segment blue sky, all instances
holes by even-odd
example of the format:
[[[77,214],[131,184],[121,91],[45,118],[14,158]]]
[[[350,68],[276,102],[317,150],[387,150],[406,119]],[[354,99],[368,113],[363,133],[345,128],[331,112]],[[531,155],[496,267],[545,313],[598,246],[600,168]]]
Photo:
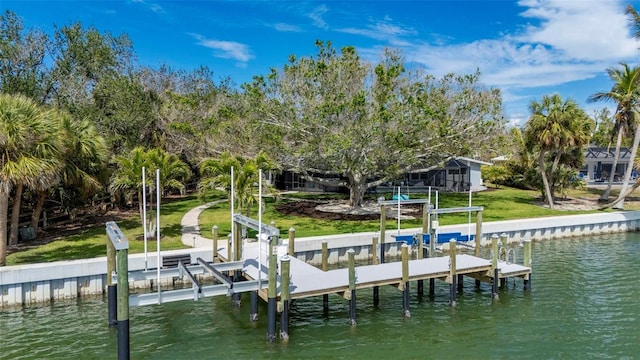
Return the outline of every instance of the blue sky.
[[[279,68],[286,63],[289,55],[306,56],[315,54],[314,40],[331,40],[336,47],[354,45],[364,59],[375,61],[384,48],[400,49],[408,62],[438,76],[450,72],[465,74],[480,70],[482,83],[502,90],[506,116],[513,124],[523,124],[529,116],[528,104],[546,94],[559,93],[565,98],[573,98],[590,114],[608,104],[588,104],[585,99],[594,92],[610,90],[611,84],[604,70],[621,62],[637,65],[640,59],[639,43],[633,39],[624,10],[628,3],[640,10],[640,1],[594,0],[442,1],[205,1],[118,0],[96,1],[0,0],[0,8],[15,11],[28,27],[50,32],[55,24],[60,26],[76,22],[115,34],[126,33],[132,40],[140,64],[155,67],[165,64],[177,69],[192,69],[205,64],[221,79],[228,76],[238,84],[248,81],[255,75],[265,75],[271,67]]]

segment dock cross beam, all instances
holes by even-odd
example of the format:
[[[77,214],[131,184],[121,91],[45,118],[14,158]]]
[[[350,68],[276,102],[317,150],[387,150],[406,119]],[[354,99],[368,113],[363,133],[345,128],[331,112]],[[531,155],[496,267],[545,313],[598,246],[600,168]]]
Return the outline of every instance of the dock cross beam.
[[[278,228],[262,223],[260,226],[258,221],[249,217],[239,214],[233,214],[233,221],[238,224],[250,228],[254,230],[261,230],[260,232],[268,236],[273,237],[278,237],[278,239],[280,235],[280,231]]]

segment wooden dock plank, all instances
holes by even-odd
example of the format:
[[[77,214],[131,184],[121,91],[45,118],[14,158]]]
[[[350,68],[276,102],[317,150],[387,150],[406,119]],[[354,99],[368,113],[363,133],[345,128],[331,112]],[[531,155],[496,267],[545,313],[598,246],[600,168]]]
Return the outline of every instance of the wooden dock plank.
[[[296,258],[291,257],[291,286],[290,293],[292,299],[348,291],[348,269],[336,269],[325,272]],[[375,286],[399,284],[402,280],[402,262],[392,262],[383,264],[360,266],[356,267],[356,288],[367,288]],[[445,279],[450,275],[449,262],[449,257],[436,257],[409,261],[409,277],[411,281],[436,278]],[[456,258],[456,274],[486,273],[491,269],[491,261],[464,254],[458,254]],[[244,247],[245,263],[243,270],[246,276],[252,279],[257,279],[259,275],[258,268],[258,249],[257,244]],[[268,276],[267,256],[263,253],[261,278],[265,280]]]

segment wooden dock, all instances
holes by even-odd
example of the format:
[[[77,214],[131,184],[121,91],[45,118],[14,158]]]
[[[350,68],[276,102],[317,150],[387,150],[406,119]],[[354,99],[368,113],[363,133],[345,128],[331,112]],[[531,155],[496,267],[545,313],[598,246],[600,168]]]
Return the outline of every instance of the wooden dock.
[[[325,272],[294,257],[290,257],[290,293],[291,299],[295,299],[335,293],[342,294],[349,290],[349,270],[345,268],[330,270]],[[356,266],[356,289],[361,289],[387,285],[396,286],[402,282],[402,262],[397,261],[375,265]],[[409,261],[409,281],[437,279],[452,284],[449,256],[443,256]],[[455,263],[456,265],[455,274],[468,276],[479,280],[492,281],[492,262],[488,260],[465,254],[457,254]],[[258,265],[258,247],[256,242],[244,247],[245,259],[243,269],[246,278],[254,280],[259,278]],[[531,269],[521,265],[498,261],[499,278],[516,277],[522,277],[531,273]],[[263,254],[261,279],[268,279],[268,261],[267,254]],[[280,280],[278,276],[278,294],[280,294]]]

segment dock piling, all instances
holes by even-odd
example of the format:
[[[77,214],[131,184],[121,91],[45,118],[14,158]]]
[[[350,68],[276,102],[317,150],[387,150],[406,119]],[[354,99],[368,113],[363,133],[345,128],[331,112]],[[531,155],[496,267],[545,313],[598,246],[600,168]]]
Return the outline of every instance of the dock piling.
[[[409,263],[408,246],[406,243],[401,246],[402,270],[402,279],[401,288],[403,295],[403,316],[406,318],[410,318],[409,299],[410,286],[409,281]]]
[[[372,245],[371,250],[372,262],[374,265],[378,265],[379,263],[379,261],[377,253],[378,241],[378,237],[374,236],[372,239]]]
[[[115,222],[111,221],[106,223],[106,230],[110,244],[106,247],[111,254],[110,259],[115,261],[117,280],[116,286],[117,296],[117,342],[118,360],[130,359],[130,342],[129,309],[129,292],[128,269],[128,241]]]
[[[498,284],[499,280],[498,275],[498,256],[499,258],[498,249],[498,235],[494,234],[491,238],[492,244],[492,270],[493,274],[492,285],[492,296],[494,300],[499,300],[498,291]]]
[[[257,290],[255,291],[251,291],[250,294],[250,322],[254,322],[258,320],[258,294]]]
[[[348,257],[349,279],[349,321],[352,326],[356,325],[356,285],[355,262],[355,252],[352,248],[347,251]]]
[[[109,327],[115,327],[117,324],[117,292],[116,285],[114,281],[115,276],[116,272],[116,251],[114,246],[108,238],[106,243],[107,251],[107,288],[108,310],[108,323]]]
[[[276,301],[277,263],[277,253],[271,248],[269,260],[268,289],[267,331],[267,338],[268,342],[274,342],[276,337],[276,319],[277,305]]]
[[[385,241],[386,233],[385,235],[386,227],[386,207],[385,205],[381,205],[380,210],[380,240],[379,238],[380,244],[380,263],[384,263],[386,261],[384,260],[385,254]]]
[[[531,260],[532,248],[531,239],[527,237],[524,241],[524,266],[531,268],[532,261]],[[529,290],[531,287],[531,273],[528,274],[524,276],[524,290]]]
[[[282,306],[281,321],[281,327],[280,338],[284,341],[289,341],[289,312],[290,290],[290,259],[288,255],[285,255],[281,260],[281,299],[283,307]]]
[[[326,272],[327,270],[328,272],[328,245],[327,241],[323,241],[322,244],[322,271]],[[326,317],[328,315],[329,307],[329,301],[328,299],[329,295],[327,294],[323,294],[323,311]]]
[[[213,224],[212,229],[213,249],[213,253],[212,262],[214,263],[218,261],[218,226]]]
[[[291,256],[295,256],[295,229],[292,227],[291,227],[288,232],[288,254]]]
[[[450,306],[455,307],[457,303],[456,298],[457,284],[456,261],[456,252],[457,242],[455,239],[451,239],[449,243],[450,257],[450,280],[451,282],[449,286],[450,288]]]

